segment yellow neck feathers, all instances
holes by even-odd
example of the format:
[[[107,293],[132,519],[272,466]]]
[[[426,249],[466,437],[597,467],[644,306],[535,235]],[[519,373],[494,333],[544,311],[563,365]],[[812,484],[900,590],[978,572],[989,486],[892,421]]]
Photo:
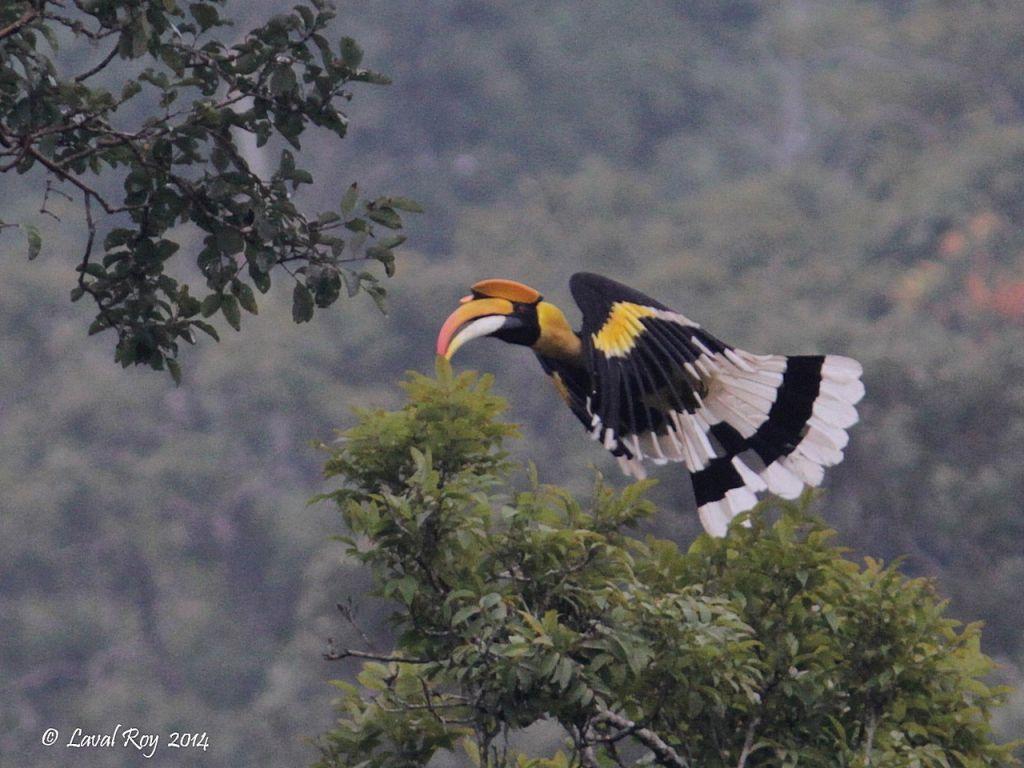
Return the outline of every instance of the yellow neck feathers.
[[[540,332],[539,338],[532,348],[538,353],[548,357],[566,360],[578,361],[582,359],[582,344],[580,339],[573,331],[562,312],[552,304],[542,301],[537,306],[537,314]]]

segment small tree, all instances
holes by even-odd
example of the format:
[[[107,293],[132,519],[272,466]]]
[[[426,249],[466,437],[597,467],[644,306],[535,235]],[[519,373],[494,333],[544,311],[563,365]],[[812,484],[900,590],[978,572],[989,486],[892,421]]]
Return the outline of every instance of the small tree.
[[[466,372],[455,378],[443,364],[435,380],[413,373],[405,384],[409,402],[398,411],[365,411],[327,463],[327,475],[345,479],[345,488],[332,493],[352,534],[347,547],[375,573],[379,594],[395,602],[396,647],[388,654],[332,647],[327,657],[362,659],[357,685],[339,681],[341,720],[323,739],[321,767],[402,768],[425,765],[442,750],[462,751],[475,766],[551,768],[655,764],[665,766],[976,766],[1012,764],[1009,748],[992,742],[988,716],[1003,694],[980,681],[993,665],[979,650],[979,627],[948,619],[930,584],[869,559],[861,568],[828,542],[833,534],[803,512],[805,503],[781,505],[781,519],[770,527],[759,510],[724,539],[698,538],[686,553],[670,542],[632,537],[626,531],[654,512],[640,483],[616,493],[598,478],[592,499],[585,504],[558,487],[540,485],[531,468],[527,491],[509,491],[511,466],[501,445],[516,429],[498,419],[506,404],[489,392],[489,380]],[[563,731],[567,748],[551,756],[512,747],[516,731],[539,721],[554,723]]]
[[[235,43],[226,42],[225,0],[182,3],[172,0],[19,0],[0,4],[0,174],[41,170],[46,180],[42,213],[55,193],[81,201],[86,230],[72,301],[88,295],[97,307],[90,333],[112,330],[118,335],[115,359],[123,365],[145,364],[179,377],[178,342],[195,343],[197,329],[217,338],[216,328],[203,320],[218,312],[237,331],[242,311],[258,312],[254,289],[265,293],[277,268],[293,279],[293,318],[297,323],[309,320],[315,308],[331,306],[343,289],[351,296],[364,289],[379,304],[385,292],[366,262],[380,261],[388,277],[394,272],[394,248],[406,239],[392,232],[374,241],[376,227],[397,231],[403,226],[399,210],[420,210],[414,202],[393,196],[361,201],[355,182],[340,194],[336,209],[312,215],[298,207],[292,194],[314,179],[296,160],[302,134],[312,125],[344,137],[349,121],[343,110],[355,83],[387,84],[386,76],[361,67],[362,51],[350,37],[333,44],[327,37],[334,12],[329,0],[307,0],[244,34],[230,33]],[[203,239],[194,261],[206,283],[205,296],[198,296],[169,268],[180,245],[183,223],[195,228]],[[271,142],[280,159],[268,176],[257,174],[238,139],[247,132],[259,147]],[[20,225],[27,234],[30,260],[43,246],[39,231],[31,222],[0,223],[0,228]]]

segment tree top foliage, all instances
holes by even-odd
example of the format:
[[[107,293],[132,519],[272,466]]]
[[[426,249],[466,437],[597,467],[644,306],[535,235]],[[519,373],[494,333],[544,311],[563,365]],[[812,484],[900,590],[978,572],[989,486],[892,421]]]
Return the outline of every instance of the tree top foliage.
[[[401,211],[420,210],[415,202],[400,197],[361,198],[355,182],[340,193],[337,208],[314,215],[303,211],[292,197],[314,177],[297,162],[301,136],[312,125],[344,138],[349,121],[343,109],[354,83],[387,84],[386,76],[362,67],[362,50],[350,37],[333,43],[326,35],[335,11],[327,0],[308,0],[227,43],[229,20],[220,12],[226,0],[184,3],[173,0],[25,0],[0,6],[0,173],[42,171],[46,180],[43,213],[54,195],[81,201],[86,231],[72,301],[88,295],[97,307],[90,333],[113,329],[118,336],[115,359],[123,365],[146,364],[179,378],[178,341],[195,342],[197,329],[217,338],[217,330],[205,320],[219,312],[230,326],[240,329],[241,310],[257,313],[255,290],[266,293],[276,267],[293,279],[293,320],[305,323],[317,308],[331,305],[345,288],[350,297],[364,289],[379,305],[385,292],[367,263],[381,262],[388,277],[394,272],[394,248],[403,242]],[[170,269],[187,223],[203,240],[194,261],[206,284],[201,296]],[[239,138],[246,133],[279,152],[277,164],[266,179],[258,173]],[[0,223],[0,228],[20,225],[27,235],[29,259],[43,247],[39,231],[31,222]],[[109,84],[114,67],[124,68],[117,92],[93,84],[94,78]]]
[[[871,559],[859,566],[830,541],[833,534],[798,504],[781,504],[777,523],[766,523],[764,505],[722,540],[701,536],[684,552],[672,542],[637,536],[630,530],[656,510],[644,498],[645,482],[615,492],[598,477],[591,500],[581,501],[558,487],[539,484],[532,468],[524,491],[509,490],[514,468],[502,448],[516,428],[499,420],[505,402],[489,392],[490,380],[468,372],[455,376],[440,362],[436,380],[412,373],[404,384],[409,401],[397,411],[363,411],[327,462],[327,475],[346,481],[334,494],[351,535],[343,539],[353,555],[373,569],[379,595],[393,602],[397,637],[393,651],[330,648],[328,658],[361,660],[357,685],[339,681],[341,720],[322,740],[320,767],[394,768],[423,765],[443,751],[460,753],[476,766],[550,768],[640,765],[685,766],[992,766],[1013,764],[1008,748],[993,743],[988,717],[1004,693],[981,682],[993,665],[979,649],[980,628],[948,619],[931,585]],[[517,750],[517,731],[540,722],[557,725],[564,747],[545,755]]]

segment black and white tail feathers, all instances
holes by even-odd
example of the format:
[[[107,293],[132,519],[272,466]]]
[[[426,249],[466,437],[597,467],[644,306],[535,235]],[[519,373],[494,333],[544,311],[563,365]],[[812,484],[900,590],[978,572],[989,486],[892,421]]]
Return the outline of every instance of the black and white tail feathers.
[[[864,395],[861,365],[853,359],[837,355],[807,356],[758,355],[732,348],[699,331],[692,338],[701,349],[692,364],[701,384],[692,394],[693,400],[658,409],[647,408],[647,420],[639,427],[634,419],[615,428],[594,409],[592,399],[574,408],[593,436],[614,454],[624,472],[639,479],[646,476],[646,460],[658,465],[674,462],[684,463],[691,474],[699,518],[710,535],[724,536],[732,519],[756,505],[758,493],[767,491],[787,499],[797,498],[805,488],[821,485],[825,468],[840,463],[849,438],[846,431],[859,420],[855,406]],[[626,380],[620,385],[626,401],[642,399]]]
[[[859,420],[855,406],[864,395],[861,364],[849,358],[838,356],[783,356],[755,355],[736,349],[731,361],[720,356],[703,405],[694,415],[705,423],[716,455],[691,474],[702,526],[712,535],[724,535],[732,518],[756,505],[758,492],[768,491],[786,499],[797,497],[805,486],[819,486],[826,467],[840,463],[848,438],[846,430]]]

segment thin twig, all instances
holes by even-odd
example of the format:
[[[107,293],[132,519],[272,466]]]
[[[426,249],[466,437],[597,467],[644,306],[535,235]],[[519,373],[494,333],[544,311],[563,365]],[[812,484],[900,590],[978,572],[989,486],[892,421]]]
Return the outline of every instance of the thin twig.
[[[446,717],[436,710],[443,709],[467,709],[468,705],[464,697],[452,694],[448,698],[458,698],[462,701],[448,701],[434,702],[434,695],[425,679],[419,678],[424,696],[425,705],[415,705],[402,702],[404,709],[420,709],[424,707],[444,726],[453,725],[462,725],[474,723],[471,718],[456,718]]]
[[[94,290],[91,284],[86,282],[87,273],[86,268],[90,262],[97,232],[97,228],[92,213],[91,200],[94,195],[90,192],[83,192],[84,209],[87,229],[87,239],[84,253],[78,267],[79,271],[78,284],[80,289],[91,296],[97,307],[99,316],[106,322],[108,328],[117,328],[117,323],[108,311],[108,306],[104,304],[101,295]],[[117,333],[121,333],[120,328]]]
[[[324,659],[330,661],[342,660],[346,658],[358,658],[383,662],[394,663],[423,664],[429,664],[432,660],[410,657],[406,657],[391,655],[379,654],[349,649],[335,650],[333,646],[333,639],[328,639],[329,650],[322,655]]]
[[[105,57],[95,66],[78,75],[74,79],[74,81],[80,83],[105,68],[112,60],[116,54],[118,47],[116,44]]]
[[[48,208],[49,199],[51,194],[55,194],[64,197],[67,201],[72,201],[71,196],[59,189],[53,186],[53,179],[47,179],[44,195],[39,212],[41,214],[48,215],[58,222],[62,222],[59,216],[58,216]]]
[[[371,641],[368,635],[355,618],[356,607],[350,595],[347,604],[336,603],[336,608],[360,636],[365,646],[372,648],[374,644]]]
[[[27,153],[59,177],[71,183],[88,196],[94,197],[108,215],[119,211],[112,206],[97,192],[74,175],[64,169],[41,153],[34,147],[30,145],[25,148]]]
[[[14,34],[39,16],[39,11],[34,8],[29,8],[16,20],[7,26],[0,29],[0,40],[4,39]]]
[[[96,234],[96,227],[92,216],[91,201],[91,195],[87,192],[83,194],[85,215],[87,227],[87,241],[83,257],[80,263],[81,268],[78,280],[79,286],[88,291],[85,281],[86,272],[85,267],[89,266]]]

